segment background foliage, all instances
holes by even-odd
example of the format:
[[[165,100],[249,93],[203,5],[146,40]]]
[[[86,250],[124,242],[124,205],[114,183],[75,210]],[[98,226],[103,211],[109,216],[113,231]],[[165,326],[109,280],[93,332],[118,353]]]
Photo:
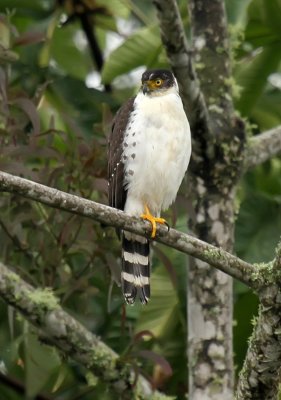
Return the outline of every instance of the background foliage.
[[[79,1],[25,0],[0,0],[0,37],[0,169],[103,203],[107,203],[106,162],[106,142],[111,116],[125,99],[136,92],[143,67],[169,67],[161,43],[154,8],[149,0],[84,0]],[[154,247],[152,282],[152,300],[148,306],[125,307],[118,287],[120,246],[112,229],[101,227],[91,221],[37,204],[16,196],[3,194],[0,199],[0,227],[1,259],[18,270],[21,275],[35,286],[52,287],[66,309],[134,366],[152,380],[155,386],[184,399],[186,391],[186,308],[185,303],[186,259],[182,254],[159,245]],[[246,120],[253,134],[281,124],[281,5],[279,0],[226,0],[232,50],[233,76],[232,85],[237,109]],[[0,302],[0,393],[7,399],[15,400],[23,398],[24,387],[28,398],[68,399],[90,399],[93,395],[102,400],[115,398],[101,382],[70,360],[66,360],[55,350],[40,343],[30,326],[10,308]],[[280,233],[281,223],[281,161],[276,158],[244,176],[237,199],[236,252],[242,258],[251,262],[270,261]],[[245,286],[235,282],[235,299],[234,347],[237,369],[241,367],[251,329],[251,321],[257,310],[257,299]],[[175,207],[167,213],[167,219],[180,230],[186,231],[186,204],[188,200],[188,181],[185,181]],[[190,29],[185,1],[181,1],[180,6],[187,33]],[[92,36],[86,29],[92,26]]]

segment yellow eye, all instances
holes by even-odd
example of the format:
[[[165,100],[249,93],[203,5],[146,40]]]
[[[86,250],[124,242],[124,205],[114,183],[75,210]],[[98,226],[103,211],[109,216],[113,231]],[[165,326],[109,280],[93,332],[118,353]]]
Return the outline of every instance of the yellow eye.
[[[156,79],[155,84],[155,85],[159,87],[160,86],[162,85],[163,81],[163,80],[159,78],[160,79]]]

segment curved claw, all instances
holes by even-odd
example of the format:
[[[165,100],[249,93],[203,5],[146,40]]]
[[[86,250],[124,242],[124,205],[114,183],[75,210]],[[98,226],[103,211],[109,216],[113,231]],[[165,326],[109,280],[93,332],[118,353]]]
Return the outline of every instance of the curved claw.
[[[151,238],[155,238],[157,228],[156,223],[163,224],[165,224],[168,228],[168,232],[170,228],[170,227],[168,223],[167,223],[165,219],[157,217],[154,217],[150,212],[147,206],[145,206],[145,213],[141,215],[141,219],[142,218],[149,221],[151,223],[152,227]]]
[[[164,224],[167,226],[167,231],[169,232],[170,231],[170,227],[169,223],[165,220]]]

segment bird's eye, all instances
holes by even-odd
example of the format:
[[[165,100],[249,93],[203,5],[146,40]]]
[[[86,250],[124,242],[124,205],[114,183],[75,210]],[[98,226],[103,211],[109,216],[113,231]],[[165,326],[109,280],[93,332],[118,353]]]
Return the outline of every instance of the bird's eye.
[[[163,81],[162,79],[156,79],[156,80],[155,82],[156,86],[160,87],[158,86],[162,86],[160,85],[164,82]]]

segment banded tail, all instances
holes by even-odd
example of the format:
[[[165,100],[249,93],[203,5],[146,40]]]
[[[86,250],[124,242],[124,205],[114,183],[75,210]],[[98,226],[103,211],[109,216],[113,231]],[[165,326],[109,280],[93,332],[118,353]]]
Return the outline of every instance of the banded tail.
[[[149,242],[146,238],[123,230],[122,235],[122,266],[121,279],[123,295],[127,304],[134,304],[137,294],[138,294],[142,304],[146,304],[150,298],[150,273],[149,250],[150,252]]]

